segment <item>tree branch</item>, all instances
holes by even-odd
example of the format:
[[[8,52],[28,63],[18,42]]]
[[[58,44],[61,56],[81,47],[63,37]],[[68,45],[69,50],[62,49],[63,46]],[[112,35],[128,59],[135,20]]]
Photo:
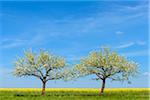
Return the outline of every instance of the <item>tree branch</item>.
[[[35,74],[27,74],[33,76],[34,76],[40,79],[41,79],[42,82],[43,80],[44,79],[40,76]]]
[[[49,68],[46,72],[45,77],[49,76],[48,73],[53,69]]]
[[[116,74],[122,72],[120,70],[118,71],[113,73],[106,76],[108,78],[110,76],[112,76]]]
[[[65,76],[60,76],[58,77],[53,78],[55,77],[51,78],[53,77],[51,77],[47,79],[46,80],[46,81],[50,80],[59,79],[63,78]]]
[[[43,79],[44,76],[41,70],[40,70],[36,67],[34,67],[40,74]]]
[[[101,74],[100,73],[96,73],[97,76],[101,79],[103,79],[103,75],[101,76],[100,77]]]

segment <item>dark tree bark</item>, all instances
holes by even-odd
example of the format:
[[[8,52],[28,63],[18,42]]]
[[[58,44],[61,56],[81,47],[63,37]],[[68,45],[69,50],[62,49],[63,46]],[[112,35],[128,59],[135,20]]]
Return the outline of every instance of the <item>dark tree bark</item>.
[[[45,95],[45,91],[46,83],[45,81],[41,82],[43,83],[42,90],[41,96],[42,94],[44,96]]]
[[[102,87],[101,87],[99,95],[101,96],[104,92],[106,79],[103,79],[102,82]]]

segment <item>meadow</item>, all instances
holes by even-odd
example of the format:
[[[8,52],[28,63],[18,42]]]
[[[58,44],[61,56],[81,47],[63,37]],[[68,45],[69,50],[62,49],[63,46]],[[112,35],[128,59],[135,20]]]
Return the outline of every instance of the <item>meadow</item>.
[[[39,88],[0,88],[0,100],[149,100],[150,92],[150,88],[117,88],[105,89],[105,91],[104,95],[98,97],[99,89],[91,88],[47,88],[46,90],[46,94],[45,96],[41,96],[41,89]]]

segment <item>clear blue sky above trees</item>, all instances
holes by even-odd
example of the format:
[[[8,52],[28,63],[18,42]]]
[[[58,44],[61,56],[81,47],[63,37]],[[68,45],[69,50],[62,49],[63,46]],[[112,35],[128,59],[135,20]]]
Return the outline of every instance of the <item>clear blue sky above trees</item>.
[[[132,84],[128,85],[127,83],[123,84],[118,82],[107,82],[106,87],[149,87],[147,82],[150,75],[148,72],[148,14],[148,0],[138,1],[112,1],[106,2],[102,1],[98,2],[1,2],[1,10],[0,14],[2,25],[1,23],[0,47],[1,45],[0,67],[1,73],[0,73],[3,78],[0,79],[0,87],[40,87],[39,81],[33,78],[16,78],[11,75],[11,73],[14,67],[13,64],[17,55],[22,56],[24,50],[30,48],[37,52],[40,48],[48,50],[52,52],[57,55],[64,56],[68,62],[68,63],[72,64],[78,62],[80,58],[85,56],[92,50],[98,50],[101,46],[105,45],[109,46],[113,50],[119,52],[119,54],[124,55],[137,62],[140,64],[140,72],[139,77],[132,80]],[[91,81],[91,76],[87,77],[81,78],[74,82],[75,81],[68,82],[66,83],[62,81],[51,81],[48,83],[48,87],[98,87],[100,86],[99,82]]]

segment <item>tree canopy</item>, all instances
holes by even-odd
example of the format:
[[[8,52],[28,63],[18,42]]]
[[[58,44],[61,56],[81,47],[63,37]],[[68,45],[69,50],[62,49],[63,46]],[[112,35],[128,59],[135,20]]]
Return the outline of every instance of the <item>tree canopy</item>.
[[[100,51],[95,51],[91,52],[88,56],[82,59],[80,63],[75,65],[76,73],[78,77],[88,75],[94,74],[98,77],[95,79],[100,80],[98,79],[103,80],[104,83],[107,78],[114,80],[124,81],[125,80],[129,81],[129,79],[131,76],[135,76],[137,72],[138,66],[139,65],[135,62],[129,60],[123,56],[119,55],[118,53],[114,51],[110,51],[110,49],[108,48],[104,48]],[[104,86],[103,87],[104,89]]]
[[[64,58],[57,56],[53,56],[55,55],[51,54],[47,51],[41,50],[38,54],[34,53],[30,50],[26,51],[25,50],[24,57],[18,57],[18,58],[15,63],[15,66],[14,75],[19,77],[26,76],[32,76],[36,77],[41,80],[44,86],[42,87],[45,89],[46,82],[49,80],[50,80],[67,79],[65,78],[69,77],[69,69],[68,71],[66,67],[66,63],[64,59]],[[45,90],[43,90],[43,95],[45,94]]]

